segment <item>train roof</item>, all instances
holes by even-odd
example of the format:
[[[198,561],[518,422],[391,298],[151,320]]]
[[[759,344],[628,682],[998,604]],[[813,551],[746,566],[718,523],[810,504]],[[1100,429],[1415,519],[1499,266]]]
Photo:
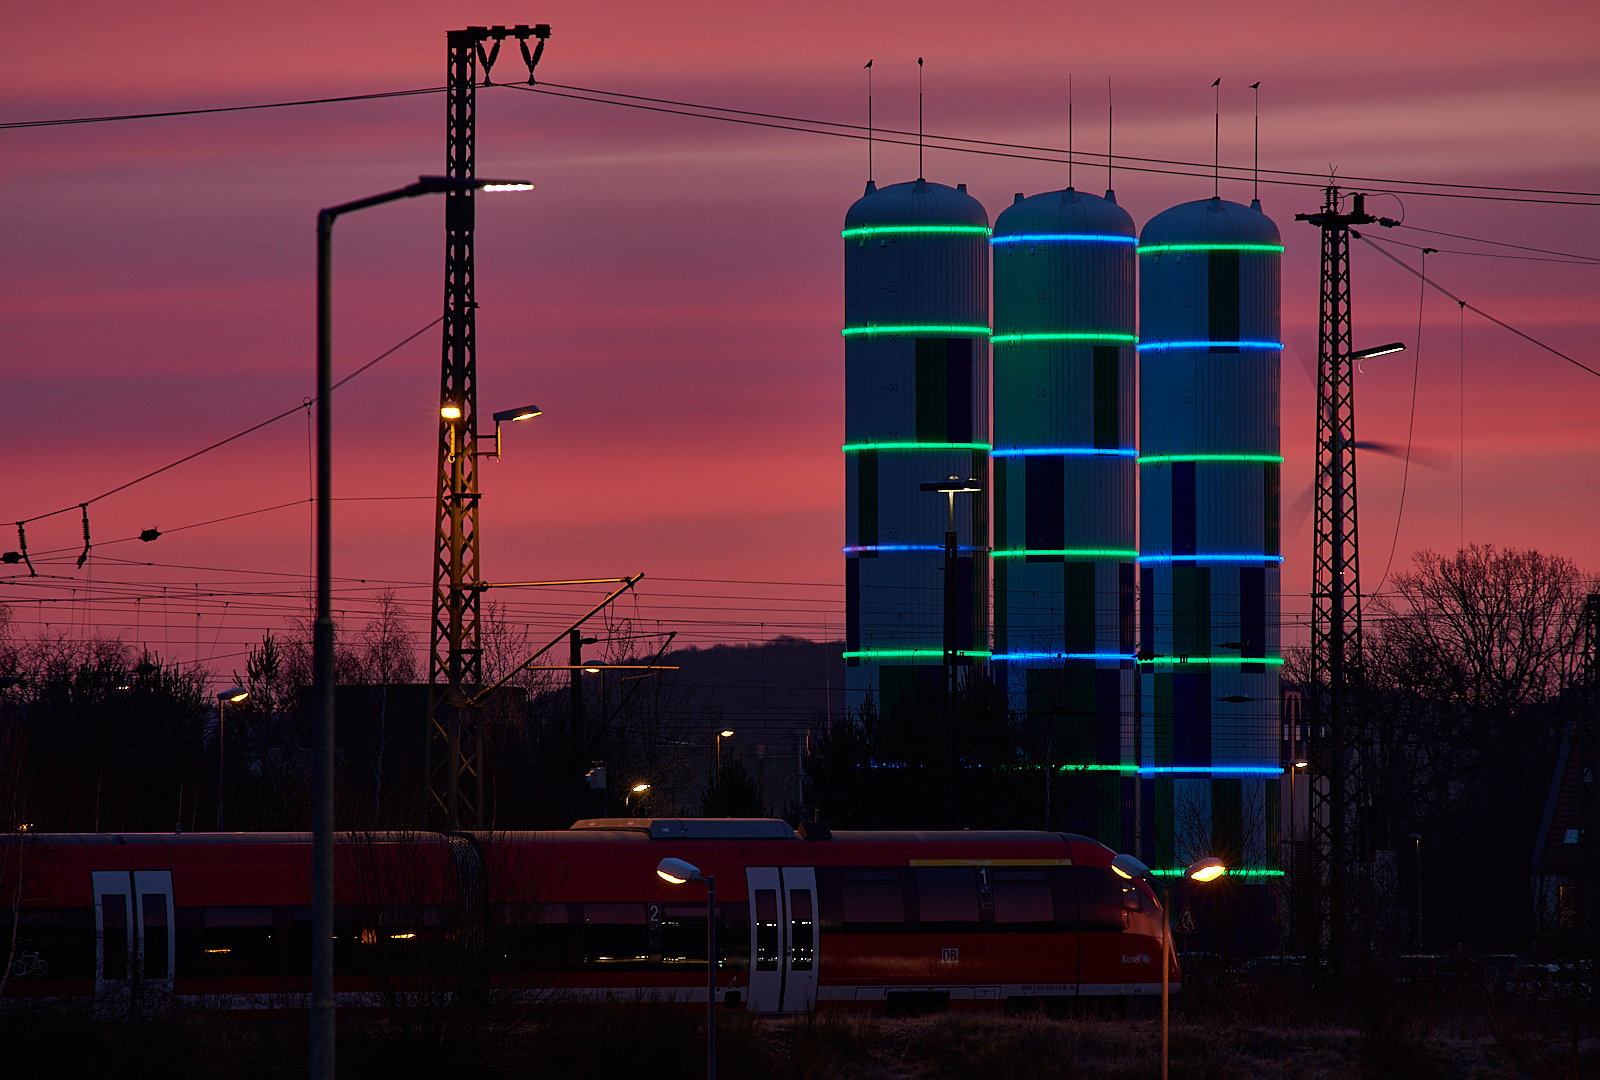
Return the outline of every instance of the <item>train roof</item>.
[[[1076,842],[1098,844],[1093,838],[1071,833],[1037,830],[832,830],[823,822],[802,822],[798,830],[777,818],[596,818],[577,821],[567,830],[533,831],[485,831],[473,834],[478,839],[494,842],[515,841],[566,842],[681,840],[753,840],[834,842],[909,843],[1013,842],[1018,843]],[[43,844],[207,846],[221,844],[310,844],[313,835],[308,832],[102,832],[86,833],[31,834],[32,841]],[[388,831],[338,833],[339,843],[397,843],[438,840],[455,834],[426,831]]]

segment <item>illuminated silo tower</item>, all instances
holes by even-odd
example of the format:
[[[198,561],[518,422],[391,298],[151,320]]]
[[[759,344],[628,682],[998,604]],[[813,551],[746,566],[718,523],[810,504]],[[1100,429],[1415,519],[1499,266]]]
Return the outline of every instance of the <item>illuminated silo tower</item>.
[[[1132,847],[1134,776],[1126,767],[1134,763],[1136,487],[1136,232],[1131,217],[1114,202],[1070,188],[1018,199],[997,218],[991,244],[994,267],[994,657],[996,674],[1037,731],[1043,724],[1050,765],[1071,774],[1052,802],[1061,820],[1049,824],[1091,833],[1118,851]]]
[[[988,262],[988,218],[983,206],[964,190],[919,180],[878,189],[872,183],[847,214],[844,230],[846,415],[845,419],[847,678],[851,706],[859,705],[869,690],[889,710],[907,690],[939,690],[944,638],[944,540],[949,513],[946,496],[921,490],[921,484],[954,476],[977,479],[988,488]],[[985,662],[988,654],[987,581],[987,490],[981,495],[955,495],[958,559],[956,649],[962,663]]]
[[[1157,868],[1171,868],[1197,853],[1218,855],[1234,867],[1271,872],[1277,869],[1279,745],[1280,592],[1280,233],[1259,209],[1213,198],[1175,206],[1146,223],[1139,246],[1141,308],[1140,558],[1141,790],[1143,855]]]

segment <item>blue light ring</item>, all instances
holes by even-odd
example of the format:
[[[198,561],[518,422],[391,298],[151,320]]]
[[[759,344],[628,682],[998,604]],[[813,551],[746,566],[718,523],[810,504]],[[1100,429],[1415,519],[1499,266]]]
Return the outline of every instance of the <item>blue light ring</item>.
[[[1001,236],[991,236],[989,243],[994,246],[1026,243],[1037,244],[1060,243],[1111,243],[1133,245],[1137,247],[1137,237],[1115,234],[1043,233],[1039,234],[1009,234]]]
[[[1260,553],[1230,553],[1228,554],[1204,554],[1182,555],[1163,554],[1138,556],[1136,561],[1141,564],[1202,563],[1282,563],[1284,558],[1281,554],[1275,555]]]
[[[1259,351],[1281,351],[1286,347],[1280,342],[1257,340],[1181,340],[1179,341],[1164,341],[1142,342],[1135,347],[1139,353],[1186,350],[1210,352],[1213,348]]]
[[[1044,456],[1123,459],[1139,457],[1137,448],[1049,447],[1015,447],[1003,449],[991,449],[991,458],[1002,458]]]
[[[857,556],[864,553],[883,554],[942,554],[945,547],[941,544],[917,545],[908,544],[904,545],[867,545],[845,546],[841,552],[847,556]],[[958,553],[987,553],[989,549],[985,546],[958,545],[957,549]]]

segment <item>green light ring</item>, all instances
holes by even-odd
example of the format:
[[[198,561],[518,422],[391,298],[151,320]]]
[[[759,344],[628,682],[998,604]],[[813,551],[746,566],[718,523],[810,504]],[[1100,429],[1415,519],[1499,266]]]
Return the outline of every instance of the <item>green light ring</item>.
[[[865,239],[880,235],[981,235],[986,238],[993,234],[990,227],[979,225],[902,225],[900,226],[871,226],[846,229],[841,232],[841,237],[845,239]]]
[[[1194,455],[1154,455],[1140,456],[1135,460],[1138,465],[1153,465],[1190,462],[1199,463],[1270,463],[1281,464],[1285,459],[1279,455],[1255,454],[1196,454]]]
[[[1078,341],[1117,344],[1136,344],[1138,339],[1135,334],[1084,332],[1062,332],[1060,333],[1031,333],[997,334],[990,337],[993,344],[1010,344],[1038,342]]]
[[[1097,559],[1118,559],[1135,560],[1138,555],[1137,550],[1131,549],[1008,549],[991,552],[993,558],[1022,558],[1030,555],[1039,556],[1060,556],[1066,558]]]
[[[1284,660],[1280,657],[1245,657],[1223,656],[1205,656],[1181,658],[1174,656],[1159,656],[1147,659],[1138,659],[1136,664],[1171,666],[1200,665],[1229,666],[1247,664],[1260,664],[1272,666],[1283,666]]]
[[[930,335],[967,335],[989,337],[993,332],[988,326],[929,324],[912,324],[914,325],[891,326],[846,327],[840,331],[844,338],[923,334]]]
[[[1139,255],[1166,252],[1215,251],[1239,251],[1250,252],[1283,253],[1285,249],[1282,245],[1260,244],[1168,244],[1139,246],[1136,250]]]
[[[892,443],[866,443],[844,444],[840,449],[847,453],[884,450],[891,451],[992,451],[993,447],[988,443],[942,443],[894,442]]]
[[[843,658],[848,659],[864,659],[868,660],[885,658],[904,659],[927,658],[942,658],[945,652],[937,647],[926,649],[867,649],[843,652]],[[990,655],[989,651],[969,650],[955,650],[958,656],[974,658],[988,659]]]

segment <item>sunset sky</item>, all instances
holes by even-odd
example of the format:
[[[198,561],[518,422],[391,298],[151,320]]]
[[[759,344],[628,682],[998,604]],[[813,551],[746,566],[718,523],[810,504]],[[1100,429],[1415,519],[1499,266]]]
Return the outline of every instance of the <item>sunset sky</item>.
[[[1591,3],[1350,3],[1335,10],[1285,3],[1023,4],[433,3],[115,4],[64,0],[0,13],[0,122],[141,112],[440,86],[447,30],[469,24],[552,23],[540,81],[854,123],[866,120],[865,61],[874,59],[877,123],[915,128],[917,56],[925,57],[929,132],[1065,147],[1068,73],[1073,75],[1077,147],[1105,150],[1107,77],[1113,81],[1117,154],[1205,162],[1212,158],[1212,79],[1222,77],[1221,160],[1250,164],[1252,83],[1259,80],[1262,167],[1420,181],[1600,192],[1600,8]],[[643,112],[498,87],[479,91],[478,173],[532,178],[535,193],[482,198],[477,219],[480,409],[538,403],[547,415],[506,433],[506,455],[483,472],[483,572],[491,581],[647,574],[623,613],[697,644],[843,635],[843,391],[841,219],[867,178],[861,142]],[[6,407],[0,522],[71,506],[295,405],[314,391],[314,212],[444,170],[443,95],[226,114],[0,131],[0,359]],[[1401,462],[1369,454],[1359,466],[1364,586],[1421,549],[1454,550],[1460,541],[1541,548],[1600,572],[1600,380],[1471,314],[1431,290],[1420,310],[1417,279],[1361,244],[1354,255],[1356,345],[1403,339],[1413,351],[1367,363],[1357,385],[1359,437],[1404,447],[1418,366],[1413,459],[1396,544]],[[95,552],[83,570],[77,509],[27,527],[35,567],[0,566],[0,593],[22,635],[50,628],[122,634],[179,658],[242,671],[244,650],[306,607],[310,546],[309,425],[297,415],[89,507]],[[424,624],[431,569],[439,336],[433,329],[336,394],[336,556],[340,608],[357,628],[388,585]],[[345,218],[336,231],[335,369],[347,374],[440,314],[443,200],[418,199]],[[1600,266],[1450,253],[1536,254],[1397,228],[1381,237],[1431,247],[1428,274],[1466,300],[1591,366],[1600,368]],[[1284,234],[1285,620],[1303,619],[1307,606],[1318,234],[1292,216],[1319,206],[1317,188],[1262,184],[1261,200]],[[1369,208],[1412,226],[1600,259],[1600,197],[1579,206],[1416,196],[1371,198]],[[1065,186],[1064,165],[930,151],[927,178],[968,187],[994,218],[1013,197]],[[1139,226],[1173,203],[1210,196],[1208,179],[1117,170],[1114,187]],[[590,594],[579,591],[510,597],[509,616],[538,636]],[[878,183],[915,178],[915,148],[878,147]],[[290,503],[296,505],[166,535],[151,545],[127,538]],[[1076,186],[1101,192],[1105,167],[1078,164]],[[493,73],[509,82],[525,71],[512,46]],[[1223,197],[1249,202],[1249,183],[1223,180]]]

